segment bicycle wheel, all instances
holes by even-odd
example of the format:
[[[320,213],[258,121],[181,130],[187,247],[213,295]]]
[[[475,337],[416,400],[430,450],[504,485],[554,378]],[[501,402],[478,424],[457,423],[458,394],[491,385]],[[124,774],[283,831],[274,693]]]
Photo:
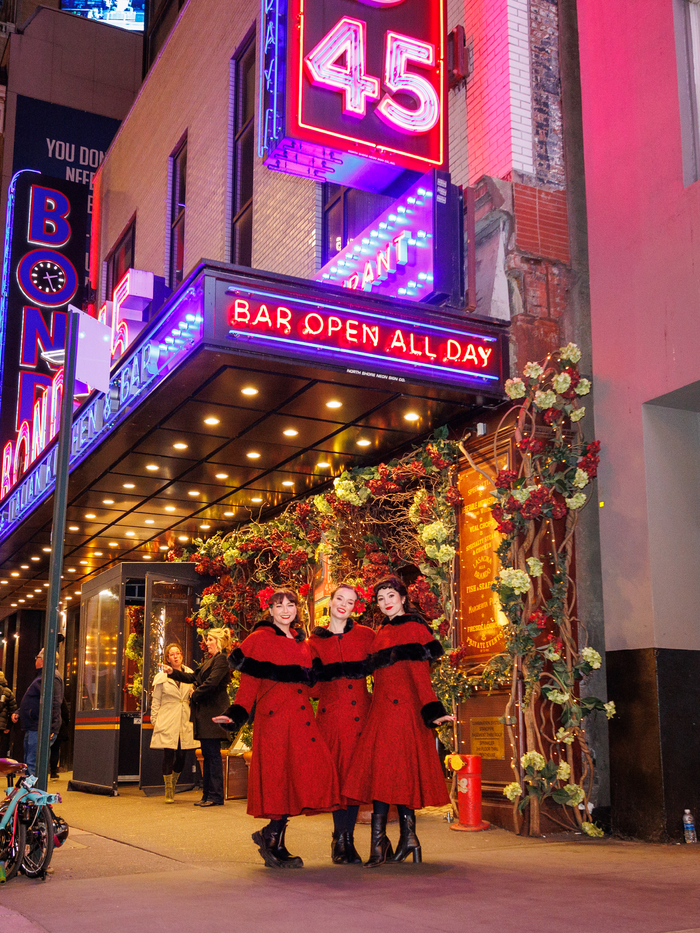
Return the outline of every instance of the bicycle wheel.
[[[4,871],[5,880],[9,880],[16,875],[22,861],[22,856],[25,850],[26,828],[24,823],[18,818],[13,840],[13,832],[11,824],[0,832],[0,862]]]
[[[30,878],[42,877],[50,864],[54,847],[54,837],[53,820],[49,806],[42,806],[33,808],[25,808],[25,813],[29,818],[26,823],[26,837],[23,857],[21,861],[21,871]]]

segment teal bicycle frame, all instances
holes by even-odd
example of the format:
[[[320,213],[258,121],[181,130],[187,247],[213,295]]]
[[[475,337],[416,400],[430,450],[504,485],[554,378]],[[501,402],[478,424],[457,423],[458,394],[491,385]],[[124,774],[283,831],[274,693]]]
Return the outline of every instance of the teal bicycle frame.
[[[0,804],[0,883],[10,879],[21,868],[29,877],[43,877],[50,862],[53,851],[53,823],[50,806],[61,801],[60,794],[51,794],[35,787],[38,778],[33,775],[21,777],[18,786],[7,787],[5,799]],[[40,846],[38,862],[34,857],[36,845]]]

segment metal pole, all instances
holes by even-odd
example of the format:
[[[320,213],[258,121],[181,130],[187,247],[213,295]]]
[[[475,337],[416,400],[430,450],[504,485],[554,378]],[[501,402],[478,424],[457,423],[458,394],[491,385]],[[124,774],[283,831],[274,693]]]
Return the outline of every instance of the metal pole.
[[[49,568],[49,586],[45,625],[44,648],[37,756],[38,787],[46,788],[48,784],[50,740],[58,626],[58,616],[64,548],[74,390],[79,327],[79,311],[68,310],[67,319],[66,350],[64,364],[62,404],[57,456],[51,541],[52,545]]]

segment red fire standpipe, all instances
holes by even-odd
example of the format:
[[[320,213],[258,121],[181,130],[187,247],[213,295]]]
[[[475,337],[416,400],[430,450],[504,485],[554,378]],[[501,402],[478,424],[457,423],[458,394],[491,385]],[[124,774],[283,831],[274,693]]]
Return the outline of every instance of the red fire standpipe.
[[[490,824],[482,819],[481,781],[482,763],[481,755],[459,755],[464,765],[457,773],[459,823],[451,823],[450,828],[457,831],[479,831],[488,828]]]

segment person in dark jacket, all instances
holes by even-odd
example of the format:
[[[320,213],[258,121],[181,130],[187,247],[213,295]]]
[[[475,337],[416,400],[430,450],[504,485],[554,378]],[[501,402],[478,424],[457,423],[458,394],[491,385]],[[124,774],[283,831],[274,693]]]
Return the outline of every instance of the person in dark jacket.
[[[356,589],[346,584],[341,584],[331,593],[329,605],[330,622],[327,627],[319,626],[312,631],[309,641],[312,658],[312,670],[315,683],[312,696],[319,700],[317,711],[317,723],[333,757],[341,783],[349,769],[355,747],[362,733],[371,704],[366,682],[367,659],[375,632],[369,627],[355,623],[351,618],[357,597]],[[358,812],[357,802],[344,799],[341,793],[342,808],[333,812],[334,828],[331,850],[332,861],[336,864],[359,864],[361,860],[354,846],[354,830]]]
[[[30,774],[34,774],[36,770],[36,762],[38,739],[38,731],[41,696],[41,687],[44,650],[42,648],[35,659],[35,667],[38,672],[37,676],[28,687],[21,701],[18,710],[11,715],[14,722],[19,721],[25,733],[24,742],[24,751],[25,763]],[[64,691],[63,680],[55,670],[52,704],[51,729],[51,741],[56,738],[61,727],[61,706]]]
[[[415,831],[415,809],[447,804],[449,799],[432,729],[436,725],[453,720],[436,697],[430,678],[430,663],[442,655],[443,649],[423,617],[409,611],[408,593],[404,583],[396,577],[390,577],[375,584],[374,593],[377,604],[385,619],[371,646],[368,666],[374,677],[372,704],[365,728],[357,744],[349,772],[341,789],[347,798],[373,801],[371,852],[366,867],[381,865],[388,860],[403,861],[412,853],[414,862],[421,862],[421,847]],[[391,804],[396,804],[399,812],[400,839],[395,855],[386,834],[387,815]]]
[[[12,720],[12,715],[17,709],[17,703],[13,692],[9,687],[3,671],[0,669],[0,757],[6,757],[10,748]]]
[[[230,679],[228,656],[231,647],[230,632],[223,628],[215,628],[207,631],[206,646],[209,655],[194,673],[174,669],[165,664],[162,671],[175,681],[193,684],[195,688],[190,698],[191,718],[194,728],[194,737],[200,741],[203,759],[203,797],[194,805],[202,807],[224,805],[224,784],[221,754],[221,739],[228,739],[229,735],[223,728],[212,721],[214,717],[221,715],[230,705],[227,689]]]

